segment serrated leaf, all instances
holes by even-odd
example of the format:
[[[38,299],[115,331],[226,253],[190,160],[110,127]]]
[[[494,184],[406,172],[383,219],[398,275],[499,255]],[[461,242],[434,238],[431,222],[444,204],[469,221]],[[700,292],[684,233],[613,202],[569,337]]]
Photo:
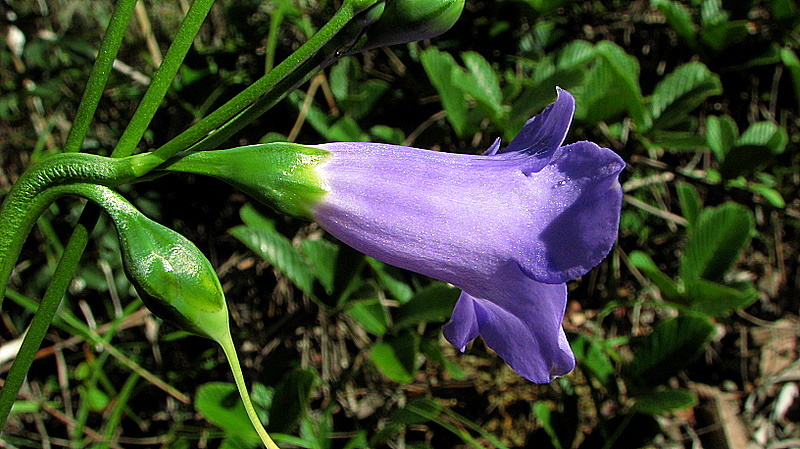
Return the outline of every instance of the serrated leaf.
[[[676,186],[679,202],[683,216],[687,221],[690,227],[694,223],[695,223],[702,209],[702,203],[698,191],[692,184],[685,182],[678,182]]]
[[[634,122],[641,127],[646,127],[647,119],[644,106],[644,102],[638,80],[640,71],[638,60],[633,56],[628,54],[619,46],[609,41],[600,41],[595,47],[598,55],[606,61],[619,89],[611,91],[620,102],[624,104]]]
[[[315,277],[310,266],[289,240],[274,229],[264,228],[258,228],[242,225],[228,230],[231,234],[258,255],[271,264],[290,279],[293,283],[305,293],[314,297],[313,286]]]
[[[784,128],[770,121],[755,122],[744,131],[737,141],[737,145],[742,146],[759,146],[767,148],[773,154],[779,154],[783,153],[788,143],[788,134]]]
[[[306,239],[301,242],[300,248],[311,265],[316,276],[328,295],[332,294],[335,286],[335,277],[337,268],[336,264],[340,246],[324,239]]]
[[[662,384],[691,363],[704,351],[706,342],[710,339],[714,331],[714,327],[708,319],[694,316],[680,316],[663,321],[655,326],[650,334],[637,340],[633,347],[634,358],[625,368],[625,373],[634,386],[641,387],[654,387]]]
[[[473,98],[489,117],[496,126],[503,126],[505,115],[503,107],[503,99],[499,77],[486,59],[477,53],[468,51],[460,54],[468,71],[458,70],[453,71],[453,81],[465,92]]]
[[[219,382],[210,382],[200,386],[197,391],[194,403],[196,409],[210,422],[223,430],[226,436],[236,438],[247,444],[247,447],[252,447],[259,443],[260,439],[249,419],[235,384]]]
[[[443,106],[447,114],[447,118],[459,136],[467,136],[468,123],[467,119],[468,106],[463,92],[454,81],[454,74],[461,69],[452,56],[448,53],[440,51],[434,47],[430,47],[421,53],[420,60],[432,84],[439,94]]]
[[[409,383],[413,381],[417,370],[417,360],[419,341],[419,335],[411,332],[404,332],[396,337],[375,343],[372,347],[370,353],[372,361],[379,370],[390,379],[396,382],[403,383]]]
[[[584,68],[590,60],[596,56],[596,51],[594,45],[587,41],[581,40],[574,40],[565,45],[557,54],[556,65],[556,70],[567,70],[579,66]]]
[[[659,289],[664,296],[668,299],[679,302],[683,302],[677,285],[672,279],[660,270],[650,256],[643,252],[639,251],[632,251],[629,256],[630,262],[654,283]]]
[[[694,281],[686,286],[686,295],[690,303],[690,307],[694,310],[712,316],[724,316],[729,314],[734,311],[745,308],[754,302],[758,297],[758,292],[751,286],[741,290],[719,284],[709,281],[699,279]]]
[[[460,294],[460,290],[450,285],[442,283],[436,283],[418,292],[407,302],[401,305],[397,311],[394,322],[396,329],[413,326],[421,323],[434,322],[442,322],[448,319],[451,315],[456,302]]]
[[[657,389],[635,397],[634,411],[650,415],[660,415],[688,408],[693,407],[698,403],[698,399],[691,391],[683,389]]]
[[[687,246],[681,261],[680,276],[685,286],[698,279],[721,281],[724,275],[738,259],[740,254],[748,244],[754,230],[754,220],[751,211],[745,207],[735,203],[729,202],[717,207],[704,209],[700,214],[694,226],[689,230]]]
[[[388,328],[388,314],[383,305],[377,299],[370,301],[360,301],[351,303],[346,312],[360,324],[369,332],[375,335],[380,336],[384,335]]]
[[[677,1],[669,0],[652,0],[651,4],[659,9],[660,12],[666,17],[668,22],[674,31],[681,37],[687,40],[690,45],[696,44],[697,27],[692,19],[691,12],[687,7]]]
[[[736,143],[739,137],[739,133],[737,125],[733,118],[727,115],[721,116],[708,116],[706,123],[706,140],[707,144],[719,161],[723,161],[730,150]]]
[[[689,114],[693,111],[709,96],[722,94],[722,86],[718,76],[714,74],[703,64],[699,62],[692,62],[682,65],[677,68],[657,84],[650,101],[649,110],[652,120],[652,128],[668,129],[684,119]]]

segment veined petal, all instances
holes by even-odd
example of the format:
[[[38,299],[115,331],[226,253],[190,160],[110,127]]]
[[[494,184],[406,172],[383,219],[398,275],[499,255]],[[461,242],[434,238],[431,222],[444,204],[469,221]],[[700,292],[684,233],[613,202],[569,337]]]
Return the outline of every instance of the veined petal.
[[[505,288],[495,290],[495,296],[483,299],[464,293],[459,300],[451,320],[444,328],[444,335],[454,346],[461,347],[474,337],[476,327],[486,344],[519,374],[533,382],[545,383],[574,369],[575,360],[561,325],[564,314],[567,293],[565,284],[552,285],[535,282],[516,270],[517,279],[508,283]]]
[[[524,152],[532,156],[536,155],[538,160],[546,160],[546,157],[563,143],[569,129],[575,109],[575,101],[570,93],[558,87],[556,101],[544,109],[542,113],[530,119],[516,137],[503,152]]]

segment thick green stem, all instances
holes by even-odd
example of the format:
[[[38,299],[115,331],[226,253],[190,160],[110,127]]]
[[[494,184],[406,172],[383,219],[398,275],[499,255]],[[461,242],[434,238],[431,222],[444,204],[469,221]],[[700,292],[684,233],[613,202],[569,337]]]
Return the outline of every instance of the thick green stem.
[[[98,51],[97,57],[88,81],[74,120],[66,141],[65,152],[76,152],[80,151],[91,121],[106,85],[115,59],[126,31],[137,0],[119,0],[115,7],[105,34]]]
[[[89,238],[91,229],[97,218],[96,214],[84,214],[82,221],[75,229],[54,272],[53,277],[25,336],[21,347],[8,373],[3,387],[0,391],[0,430],[5,422],[12,407],[18,392],[24,380],[37,352],[72,278],[72,274],[82,255]]]
[[[294,87],[310,77],[316,70],[340,56],[352,44],[359,31],[370,22],[357,23],[356,16],[380,2],[377,0],[354,0],[345,2],[330,21],[307,42],[280,64],[215,111],[155,151],[158,156],[165,160],[205,139],[210,133],[241,113],[245,109],[257,102],[262,104],[257,113],[247,115],[246,120],[252,120],[280,100],[287,92],[281,91]],[[248,122],[237,116],[237,123],[242,123],[239,128]],[[275,89],[280,82],[282,89]]]
[[[147,91],[112,154],[115,157],[124,157],[133,154],[139,142],[144,134],[167,92],[204,20],[215,0],[194,0],[165,56],[161,65],[155,74]]]
[[[80,182],[114,186],[136,179],[157,165],[161,161],[149,154],[119,159],[107,158],[95,155],[80,153],[62,153],[43,160],[28,169],[20,178],[6,197],[0,210],[0,304],[2,304],[7,283],[26,237],[37,218],[55,198],[53,187],[69,183]]]

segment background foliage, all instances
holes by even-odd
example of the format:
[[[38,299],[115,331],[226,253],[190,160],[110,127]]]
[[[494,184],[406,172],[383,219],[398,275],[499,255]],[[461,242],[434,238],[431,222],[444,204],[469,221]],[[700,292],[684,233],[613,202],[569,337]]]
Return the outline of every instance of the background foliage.
[[[482,152],[498,135],[509,141],[527,119],[555,99],[555,85],[574,93],[579,108],[568,141],[590,139],[617,151],[629,164],[622,181],[626,196],[618,245],[602,265],[572,285],[565,325],[580,365],[573,374],[544,387],[522,380],[478,340],[461,356],[439,334],[459,293],[453,288],[368,259],[323,234],[314,224],[291,220],[250,204],[246,197],[211,179],[173,175],[127,188],[122,192],[147,214],[186,235],[208,255],[220,274],[232,310],[232,325],[255,401],[269,430],[287,447],[327,448],[436,447],[710,447],[788,447],[798,444],[797,363],[800,227],[800,120],[800,10],[793,0],[739,1],[703,0],[574,1],[566,0],[472,0],[453,29],[436,40],[375,50],[340,60],[231,140],[236,145],[285,139],[306,143],[341,140],[372,140],[456,152]],[[7,447],[59,447],[248,448],[259,442],[237,399],[221,352],[211,343],[177,330],[146,313],[123,274],[112,225],[100,225],[1,439]],[[105,2],[3,1],[0,51],[0,184],[5,192],[29,163],[62,147],[111,6]],[[146,138],[146,147],[156,147],[241,89],[292,51],[330,16],[336,5],[329,2],[224,0],[217,2]],[[90,134],[86,150],[106,155],[120,136],[187,7],[186,2],[141,2]],[[2,314],[3,364],[23,331],[56,263],[81,203],[67,200],[54,205],[29,239]]]

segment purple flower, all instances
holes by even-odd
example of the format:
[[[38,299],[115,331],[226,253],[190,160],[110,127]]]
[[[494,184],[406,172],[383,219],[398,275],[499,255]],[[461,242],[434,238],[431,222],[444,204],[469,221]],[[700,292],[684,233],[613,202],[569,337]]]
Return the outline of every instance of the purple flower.
[[[530,381],[545,383],[574,369],[575,361],[562,327],[567,295],[566,281],[577,278],[599,263],[608,253],[616,238],[622,197],[618,176],[625,164],[614,152],[587,141],[562,146],[574,111],[574,98],[559,88],[557,100],[529,122],[505,150],[499,151],[499,140],[483,155],[452,154],[378,143],[331,143],[318,146],[332,153],[316,167],[322,189],[327,192],[310,208],[312,216],[323,228],[343,242],[376,259],[453,284],[463,290],[450,321],[444,328],[445,337],[461,351],[478,335],[515,370]]]
[[[182,154],[160,168],[215,176],[238,187],[255,198],[287,213],[313,219],[331,234],[360,251],[384,262],[446,281],[463,290],[450,321],[444,328],[445,337],[461,351],[478,335],[516,371],[532,381],[543,383],[574,369],[575,361],[562,327],[567,295],[565,282],[585,274],[607,255],[616,238],[622,197],[618,176],[625,164],[614,152],[587,141],[562,146],[574,111],[574,98],[559,88],[557,101],[531,120],[503,152],[498,141],[483,155],[450,154],[394,145],[370,143],[332,143],[315,146],[276,143]]]

